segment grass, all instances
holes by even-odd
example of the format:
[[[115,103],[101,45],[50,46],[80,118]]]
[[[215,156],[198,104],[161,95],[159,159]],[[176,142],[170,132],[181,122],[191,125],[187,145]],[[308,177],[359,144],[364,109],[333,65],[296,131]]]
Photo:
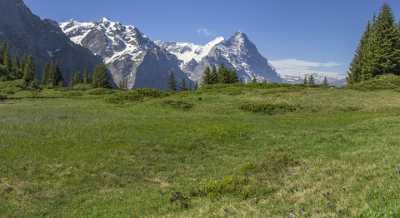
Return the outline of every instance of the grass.
[[[15,90],[0,102],[0,217],[194,217],[400,217],[400,96],[396,90],[386,90],[367,92],[345,89],[260,84],[256,85],[210,86],[195,92],[186,92],[168,95],[158,94],[148,91],[133,94],[129,92],[96,90],[44,90],[39,92]],[[140,95],[140,101],[132,100]]]

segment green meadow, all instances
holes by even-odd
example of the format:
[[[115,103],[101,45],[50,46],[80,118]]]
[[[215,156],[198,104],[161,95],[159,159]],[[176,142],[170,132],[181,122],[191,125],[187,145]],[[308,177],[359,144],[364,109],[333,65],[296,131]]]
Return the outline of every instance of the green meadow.
[[[368,91],[363,89],[311,87],[299,85],[272,85],[264,84],[207,86],[195,91],[175,93],[163,93],[152,90],[123,91],[99,89],[23,91],[8,83],[0,83],[2,93],[0,103],[0,217],[32,218],[37,217],[105,217],[345,217],[400,217],[400,92],[396,89]]]

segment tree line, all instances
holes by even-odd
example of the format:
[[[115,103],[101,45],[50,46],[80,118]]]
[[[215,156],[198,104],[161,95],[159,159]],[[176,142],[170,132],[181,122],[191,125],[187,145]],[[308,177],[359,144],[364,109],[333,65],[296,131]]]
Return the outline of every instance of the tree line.
[[[66,87],[81,84],[86,84],[91,85],[95,88],[103,88],[112,87],[109,83],[109,74],[106,66],[103,64],[96,66],[95,70],[91,74],[87,69],[82,72],[74,72],[72,75],[72,79],[68,81],[64,78],[63,73],[60,68],[56,63],[49,63],[44,66],[42,75],[42,79],[37,79],[40,78],[35,67],[34,58],[31,56],[24,56],[20,58],[16,56],[11,56],[8,45],[5,43],[0,44],[0,81],[4,81],[23,80],[23,85],[27,88],[38,88],[42,86],[50,88],[57,87]]]
[[[237,73],[235,69],[229,69],[223,65],[221,65],[218,69],[216,66],[208,67],[206,68],[203,75],[202,82],[203,85],[220,84],[229,84],[238,83],[239,79]]]
[[[392,10],[388,4],[384,4],[378,15],[368,22],[366,29],[361,39],[350,67],[347,79],[349,84],[352,84],[368,80],[377,76],[388,74],[400,75],[400,26],[397,22]]]

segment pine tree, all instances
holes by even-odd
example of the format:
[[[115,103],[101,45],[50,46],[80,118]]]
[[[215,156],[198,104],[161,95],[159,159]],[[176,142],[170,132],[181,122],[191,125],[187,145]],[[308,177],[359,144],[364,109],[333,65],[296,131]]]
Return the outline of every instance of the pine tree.
[[[309,85],[308,75],[305,75],[303,82],[304,85]]]
[[[329,87],[329,83],[327,77],[324,77],[323,86],[325,87]]]
[[[53,82],[53,86],[63,86],[64,84],[64,80],[63,75],[61,71],[61,70],[58,65],[54,65],[53,68],[52,72],[54,73]]]
[[[368,75],[372,75],[372,77],[385,74],[395,74],[400,75],[400,31],[396,22],[392,11],[388,4],[384,4],[378,16],[372,26],[372,31],[368,41],[369,41],[369,48],[366,54],[366,63],[363,67],[363,74]]]
[[[22,77],[22,75],[20,67],[19,61],[17,57],[13,57],[15,58],[12,58],[11,68],[12,76],[13,79],[21,79]]]
[[[51,64],[46,64],[44,68],[43,75],[43,79],[42,84],[45,85],[49,85],[51,82],[50,77],[51,79],[51,72],[52,68]]]
[[[225,65],[221,65],[218,71],[218,82],[221,83],[225,84],[230,82],[230,73],[229,69],[226,68]]]
[[[34,65],[32,56],[29,56],[26,60],[24,67],[23,74],[23,79],[25,83],[26,86],[29,86],[34,81],[35,77],[35,67]]]
[[[313,75],[311,74],[308,79],[308,85],[313,86],[315,85],[315,80]]]
[[[89,84],[91,83],[90,78],[89,72],[88,71],[86,67],[83,72],[82,78],[82,82],[85,84]]]
[[[186,79],[182,79],[181,86],[181,90],[183,91],[187,91],[188,89],[186,82]]]
[[[369,43],[371,32],[371,23],[369,22],[364,32],[361,40],[351,64],[350,67],[347,79],[348,84],[353,84],[359,82],[363,80],[367,80],[373,76],[367,73],[366,73],[364,69],[367,62],[367,55],[369,47]]]
[[[177,81],[176,81],[174,73],[172,72],[171,74],[170,72],[168,84],[169,86],[169,90],[173,91],[177,91]]]
[[[252,83],[255,84],[257,83],[257,78],[255,74],[253,74],[252,77]]]
[[[11,68],[11,59],[10,57],[8,44],[4,44],[2,51],[2,65],[4,65],[10,72]]]
[[[93,76],[93,80],[92,82],[94,87],[97,88],[107,88],[109,84],[108,83],[109,78],[108,77],[108,72],[107,67],[103,64],[96,66]]]
[[[206,67],[205,71],[204,71],[202,80],[203,84],[208,85],[208,84],[212,84],[212,72],[210,68],[211,67]]]
[[[229,71],[229,83],[234,84],[234,83],[238,83],[239,81],[238,75],[236,70],[234,69],[233,69]]]
[[[213,64],[210,76],[210,83],[208,84],[215,84],[219,83],[218,70],[216,66],[214,65]]]
[[[75,72],[73,75],[72,86],[79,84],[82,82],[81,77],[81,73],[78,71],[79,72]]]

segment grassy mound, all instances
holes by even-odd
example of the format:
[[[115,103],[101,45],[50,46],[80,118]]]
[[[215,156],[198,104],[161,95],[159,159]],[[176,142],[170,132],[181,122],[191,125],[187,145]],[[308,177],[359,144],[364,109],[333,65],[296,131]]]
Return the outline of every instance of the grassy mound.
[[[349,84],[349,88],[362,91],[386,90],[393,89],[399,89],[400,87],[400,76],[392,75],[382,75],[384,76],[379,76],[356,84],[350,85]]]

